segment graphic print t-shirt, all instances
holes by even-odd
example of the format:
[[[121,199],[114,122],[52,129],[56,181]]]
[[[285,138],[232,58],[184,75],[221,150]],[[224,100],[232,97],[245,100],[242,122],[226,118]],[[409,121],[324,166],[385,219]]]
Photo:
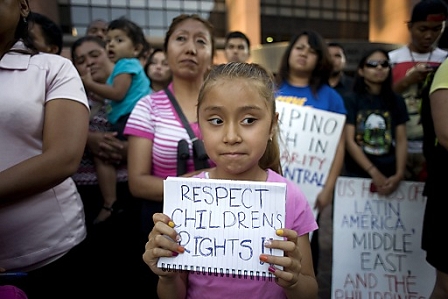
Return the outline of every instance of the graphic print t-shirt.
[[[409,118],[407,112],[405,103],[402,97],[397,95],[394,98],[382,100],[379,96],[374,96],[366,94],[357,94],[351,93],[344,98],[347,111],[347,115],[346,124],[350,124],[355,126],[355,141],[362,149],[371,162],[385,175],[390,176],[394,174],[396,165],[395,150],[395,132],[396,126],[406,123]],[[348,176],[365,177],[370,177],[354,160],[348,152],[345,157],[345,169]],[[391,103],[389,106],[387,102]]]

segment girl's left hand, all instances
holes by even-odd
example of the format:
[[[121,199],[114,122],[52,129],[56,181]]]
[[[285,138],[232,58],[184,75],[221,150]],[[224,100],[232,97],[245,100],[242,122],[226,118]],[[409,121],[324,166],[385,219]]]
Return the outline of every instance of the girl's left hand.
[[[298,246],[298,236],[296,231],[288,229],[278,229],[275,233],[279,236],[285,237],[287,240],[271,240],[265,243],[265,248],[272,248],[284,250],[284,256],[277,256],[262,254],[259,256],[260,261],[271,264],[269,271],[275,275],[277,284],[283,288],[288,288],[294,285],[298,282],[302,266],[301,262],[302,256]],[[274,265],[283,266],[283,270],[281,270]]]
[[[386,196],[392,194],[398,187],[401,181],[401,180],[400,176],[396,175],[394,175],[386,179],[385,184],[378,188],[378,194]]]

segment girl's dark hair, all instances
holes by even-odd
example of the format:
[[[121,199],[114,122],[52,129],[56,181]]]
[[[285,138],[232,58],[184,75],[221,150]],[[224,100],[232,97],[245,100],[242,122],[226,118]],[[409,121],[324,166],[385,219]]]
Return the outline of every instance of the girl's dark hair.
[[[84,36],[78,39],[72,44],[70,52],[72,61],[73,61],[76,59],[76,55],[75,53],[76,49],[86,42],[94,42],[96,43],[103,48],[106,48],[106,44],[104,40],[96,36]]]
[[[318,90],[325,84],[327,84],[333,68],[332,60],[325,42],[321,35],[315,31],[307,29],[301,32],[293,37],[290,41],[282,57],[279,69],[276,75],[276,82],[279,87],[283,82],[288,80],[290,72],[289,58],[295,44],[300,37],[307,36],[309,45],[317,54],[317,62],[309,80],[309,85],[314,95],[316,95]]]
[[[170,37],[179,24],[186,20],[190,20],[189,19],[198,21],[204,24],[204,26],[208,29],[210,36],[211,40],[212,52],[212,60],[216,52],[215,51],[214,29],[214,28],[212,24],[207,20],[203,18],[196,14],[181,14],[173,19],[166,33],[163,47],[166,52],[168,48],[168,42]]]
[[[365,82],[364,77],[360,76],[358,71],[364,68],[365,64],[369,57],[375,53],[382,53],[389,61],[389,56],[388,51],[382,48],[375,48],[368,50],[364,53],[359,61],[357,68],[357,71],[355,75],[354,84],[353,89],[355,93],[360,94],[369,94],[369,87]],[[381,100],[385,103],[388,108],[392,110],[396,108],[395,105],[396,101],[389,100],[395,98],[396,94],[392,88],[392,72],[390,67],[386,80],[381,84],[381,90],[379,96]]]
[[[114,20],[109,23],[107,31],[117,29],[123,30],[126,34],[132,41],[134,45],[135,46],[140,45],[144,48],[147,43],[149,48],[149,46],[142,29],[140,26],[128,19],[124,17],[120,17],[120,18]]]

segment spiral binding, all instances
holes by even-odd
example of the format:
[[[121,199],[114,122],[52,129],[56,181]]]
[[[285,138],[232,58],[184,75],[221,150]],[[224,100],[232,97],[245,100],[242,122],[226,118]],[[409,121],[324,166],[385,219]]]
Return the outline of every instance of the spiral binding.
[[[191,266],[185,265],[168,264],[162,263],[161,265],[163,271],[174,272],[178,272],[189,271],[195,274],[200,275],[200,274],[204,275],[225,277],[240,278],[246,279],[250,278],[252,281],[253,279],[266,281],[267,280],[272,281],[274,277],[272,273],[266,272],[244,270],[228,269],[220,268],[204,267],[189,265]]]

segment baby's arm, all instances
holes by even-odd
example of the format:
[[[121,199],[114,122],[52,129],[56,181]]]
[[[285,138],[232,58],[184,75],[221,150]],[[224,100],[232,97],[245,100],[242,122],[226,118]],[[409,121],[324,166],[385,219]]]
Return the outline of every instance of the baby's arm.
[[[176,231],[172,228],[174,225],[170,218],[166,215],[161,213],[156,213],[153,215],[154,227],[148,237],[148,241],[145,246],[145,251],[143,255],[143,259],[145,262],[155,274],[159,276],[159,280],[157,289],[159,298],[163,299],[168,298],[186,298],[187,280],[187,272],[164,271],[156,266],[160,256],[161,257],[172,257],[184,252],[184,248],[178,245],[175,241],[178,235]]]
[[[270,271],[275,275],[277,284],[282,287],[288,299],[299,298],[311,298],[316,299],[318,294],[318,287],[313,267],[310,243],[308,233],[299,237],[294,230],[284,229],[280,229],[276,231],[277,235],[285,237],[287,240],[272,240],[270,245],[266,243],[266,247],[281,249],[285,252],[283,257],[261,254],[260,260],[267,263],[274,264],[270,267]],[[283,266],[283,270],[279,270],[275,265]]]
[[[123,100],[131,85],[132,79],[132,75],[128,73],[122,73],[116,76],[113,81],[112,85],[97,82],[92,79],[90,72],[87,72],[87,74],[81,77],[82,80],[86,89],[92,92],[101,97],[114,101],[118,102]]]

